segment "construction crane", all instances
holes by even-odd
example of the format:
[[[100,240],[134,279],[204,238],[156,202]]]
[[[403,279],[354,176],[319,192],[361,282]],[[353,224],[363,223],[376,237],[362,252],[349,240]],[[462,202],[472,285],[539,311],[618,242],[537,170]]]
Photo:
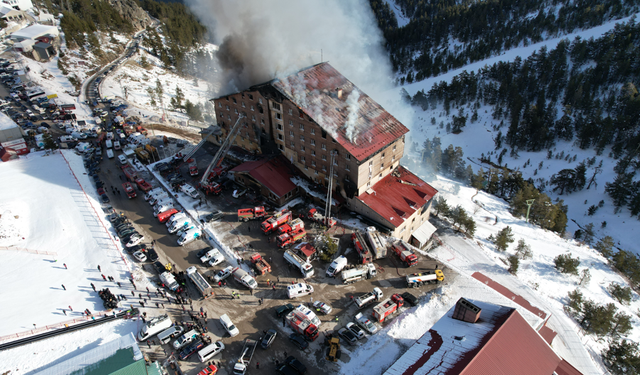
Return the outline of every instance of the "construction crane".
[[[202,190],[208,195],[210,192],[219,193],[219,187],[216,183],[212,183],[213,178],[220,176],[222,172],[220,168],[221,164],[232,145],[241,128],[241,119],[245,117],[244,115],[240,114],[235,124],[231,128],[226,138],[222,143],[219,149],[203,175],[199,185]]]

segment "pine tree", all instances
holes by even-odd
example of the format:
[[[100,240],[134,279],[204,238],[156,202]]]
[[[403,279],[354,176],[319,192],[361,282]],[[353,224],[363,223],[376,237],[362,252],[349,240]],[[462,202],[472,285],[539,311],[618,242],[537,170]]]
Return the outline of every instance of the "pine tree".
[[[595,249],[601,253],[604,257],[609,258],[613,255],[613,247],[615,243],[614,242],[613,238],[609,236],[605,236],[605,237],[599,240],[594,247]]]
[[[509,267],[508,271],[512,274],[516,275],[519,267],[519,260],[518,256],[514,255],[510,255],[507,259],[508,259]]]
[[[514,241],[514,237],[511,226],[507,226],[499,231],[496,236],[494,244],[495,244],[497,250],[502,251],[506,251],[507,247]]]
[[[607,288],[612,297],[620,303],[627,306],[630,302],[632,297],[632,292],[630,287],[626,287],[621,285],[617,283],[611,283]]]
[[[570,254],[562,254],[554,258],[555,267],[562,273],[565,273],[577,275],[578,273],[578,267],[580,263],[579,258],[572,258]]]
[[[530,246],[523,240],[525,239],[520,239],[518,242],[516,249],[516,255],[521,259],[528,259],[532,257],[532,252]]]
[[[603,354],[603,358],[609,369],[614,375],[635,375],[640,374],[640,359],[638,347],[639,344],[627,339],[619,341],[611,341],[608,348]]]

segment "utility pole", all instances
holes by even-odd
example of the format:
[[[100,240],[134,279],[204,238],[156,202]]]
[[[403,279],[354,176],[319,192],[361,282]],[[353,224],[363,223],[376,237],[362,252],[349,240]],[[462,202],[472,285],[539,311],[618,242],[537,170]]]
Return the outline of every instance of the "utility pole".
[[[536,199],[528,199],[527,201],[526,199],[526,203],[528,207],[527,209],[526,220],[528,223],[529,221],[529,217],[530,209],[533,204],[535,200]]]

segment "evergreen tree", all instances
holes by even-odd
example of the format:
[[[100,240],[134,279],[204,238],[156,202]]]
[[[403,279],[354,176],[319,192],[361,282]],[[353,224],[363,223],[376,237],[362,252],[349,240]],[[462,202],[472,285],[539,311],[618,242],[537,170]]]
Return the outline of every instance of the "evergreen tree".
[[[601,253],[604,257],[609,258],[613,255],[613,250],[614,242],[613,238],[609,236],[605,236],[605,237],[599,240],[594,247],[595,249]]]
[[[640,358],[638,348],[638,343],[628,340],[615,341],[613,340],[609,342],[609,346],[603,354],[603,358],[609,369],[614,375],[629,375],[640,374]]]
[[[510,255],[507,259],[508,259],[509,267],[508,271],[512,274],[514,275],[518,273],[517,272],[519,267],[519,260],[518,256],[514,255]]]
[[[630,302],[632,297],[632,292],[630,287],[626,287],[616,283],[611,283],[607,288],[612,297],[620,303],[627,306]]]
[[[506,251],[507,247],[514,241],[514,237],[511,226],[507,226],[499,231],[496,235],[494,243],[497,250],[502,251]]]
[[[570,254],[562,254],[554,258],[555,267],[562,273],[566,273],[571,274],[578,275],[578,267],[580,263],[579,258],[572,258]]]

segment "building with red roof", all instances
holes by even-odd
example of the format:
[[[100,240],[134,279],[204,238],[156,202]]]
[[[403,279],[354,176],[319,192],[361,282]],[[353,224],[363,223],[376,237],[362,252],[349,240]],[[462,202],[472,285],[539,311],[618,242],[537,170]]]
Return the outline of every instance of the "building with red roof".
[[[409,130],[381,106],[326,62],[308,67],[288,76],[257,85],[240,92],[213,99],[218,124],[222,133],[215,137],[217,143],[225,137],[240,115],[244,115],[243,124],[234,144],[256,154],[271,154],[279,152],[309,180],[319,185],[329,186],[329,177],[332,176],[334,196],[342,197],[349,209],[366,216],[395,235],[409,242],[412,232],[428,221],[430,202],[437,191],[399,165],[405,146],[405,135]],[[423,228],[414,244],[421,247],[432,232]],[[407,194],[405,198],[400,197],[399,191]],[[390,177],[392,172],[402,177]]]
[[[451,374],[522,375],[551,375],[555,373],[580,374],[575,369],[560,357],[514,308],[461,298],[445,315],[395,362],[384,374],[388,375]]]
[[[235,181],[248,188],[257,191],[276,206],[281,206],[298,196],[299,189],[291,180],[292,175],[291,166],[281,155],[274,158],[266,158],[256,161],[245,162],[229,171],[234,177]]]

